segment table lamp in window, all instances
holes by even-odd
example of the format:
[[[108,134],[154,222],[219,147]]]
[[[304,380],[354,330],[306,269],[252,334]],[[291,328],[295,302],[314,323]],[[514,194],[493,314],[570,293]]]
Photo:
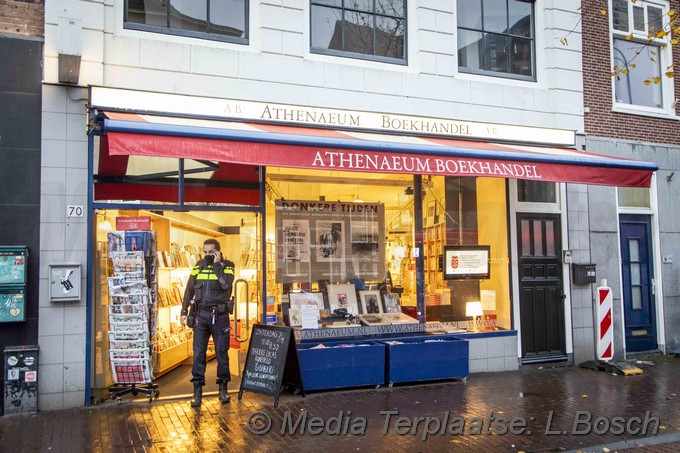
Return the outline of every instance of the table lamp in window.
[[[477,332],[479,331],[479,326],[480,322],[477,318],[483,316],[483,310],[482,306],[481,301],[472,301],[466,303],[466,317],[473,317],[472,326],[472,331]]]

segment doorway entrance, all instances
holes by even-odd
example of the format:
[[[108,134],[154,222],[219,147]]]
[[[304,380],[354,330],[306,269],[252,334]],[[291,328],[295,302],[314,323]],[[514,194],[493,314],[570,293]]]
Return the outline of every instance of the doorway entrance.
[[[523,364],[552,361],[567,360],[565,345],[564,294],[562,276],[560,214],[537,214],[517,213],[518,243],[519,297],[522,355],[521,360]]]
[[[129,209],[99,209],[94,213],[96,259],[93,264],[94,286],[95,369],[94,382],[95,396],[107,397],[106,389],[119,382],[112,370],[119,367],[121,348],[150,349],[150,353],[139,360],[146,360],[154,383],[158,385],[161,397],[188,397],[192,394],[191,367],[193,359],[193,330],[180,324],[180,314],[186,285],[193,267],[203,256],[203,243],[207,238],[219,241],[223,256],[234,262],[236,280],[233,290],[235,309],[231,317],[232,333],[229,352],[231,378],[230,391],[238,388],[245,357],[249,327],[258,321],[263,309],[260,293],[262,245],[260,239],[260,215],[256,212],[208,210],[197,209],[190,211]],[[138,307],[121,302],[121,297],[113,296],[112,287],[114,280],[131,277],[125,272],[121,273],[120,264],[135,259],[134,253],[140,254],[142,275],[128,285],[149,288],[148,309],[132,311]],[[131,329],[125,322],[126,313],[138,311],[144,346],[123,341],[117,336]],[[208,346],[205,395],[217,394],[215,347],[211,340]],[[130,249],[128,240],[139,236],[151,238],[149,244],[140,249]],[[116,231],[128,220],[144,222],[145,226],[138,231]],[[120,288],[128,288],[127,280]]]
[[[655,312],[654,275],[651,240],[651,218],[647,215],[620,215],[620,232],[622,268],[622,280],[624,315],[625,341],[625,347],[628,352],[635,352],[656,350],[658,346],[657,341],[657,333]]]

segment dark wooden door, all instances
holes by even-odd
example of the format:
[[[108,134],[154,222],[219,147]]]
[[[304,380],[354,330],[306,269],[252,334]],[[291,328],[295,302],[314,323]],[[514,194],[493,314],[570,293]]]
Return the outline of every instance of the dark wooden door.
[[[639,215],[621,215],[620,219],[623,297],[626,351],[634,352],[654,350],[658,348],[657,340],[653,283],[653,266],[651,242],[651,220],[649,216]]]
[[[566,360],[564,310],[564,297],[562,275],[560,216],[547,214],[517,214],[518,238],[520,313],[520,319],[522,354],[522,362],[526,363],[561,360]]]

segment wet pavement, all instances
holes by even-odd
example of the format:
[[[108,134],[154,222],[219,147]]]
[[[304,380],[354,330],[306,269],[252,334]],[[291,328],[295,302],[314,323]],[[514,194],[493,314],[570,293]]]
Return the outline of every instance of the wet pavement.
[[[630,448],[647,452],[680,452],[680,358],[662,356],[640,365],[645,374],[634,376],[621,376],[574,367],[524,369],[516,372],[472,374],[466,382],[452,381],[400,386],[309,393],[304,397],[283,392],[278,408],[273,408],[273,397],[246,392],[239,403],[234,393],[231,404],[221,406],[215,396],[206,397],[200,411],[190,408],[187,400],[159,400],[149,403],[125,399],[121,405],[110,402],[87,408],[39,413],[34,415],[0,417],[0,451],[80,451],[168,452],[253,451],[373,451],[384,452],[407,451],[499,451],[614,451]]]

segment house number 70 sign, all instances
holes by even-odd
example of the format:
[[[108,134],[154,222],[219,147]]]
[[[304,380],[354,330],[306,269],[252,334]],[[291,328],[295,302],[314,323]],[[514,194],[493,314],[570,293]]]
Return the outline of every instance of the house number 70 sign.
[[[74,217],[84,217],[84,210],[82,205],[69,205],[67,208],[67,217],[71,218]]]

